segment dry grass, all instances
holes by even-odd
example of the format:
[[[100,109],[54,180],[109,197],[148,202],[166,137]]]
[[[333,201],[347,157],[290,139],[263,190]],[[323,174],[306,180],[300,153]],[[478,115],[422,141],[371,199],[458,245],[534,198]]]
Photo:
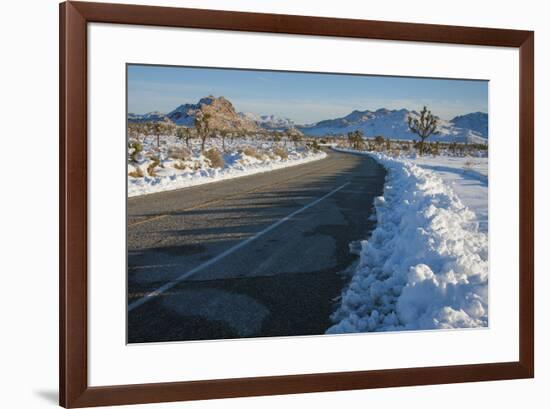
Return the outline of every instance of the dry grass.
[[[183,160],[185,161],[190,159],[192,155],[192,153],[188,148],[182,147],[180,148],[174,148],[169,151],[169,157],[175,159]]]
[[[176,169],[180,170],[184,170],[188,169],[188,165],[182,161],[181,160],[177,162],[172,166]]]
[[[399,147],[395,147],[390,150],[390,155],[394,157],[399,157],[401,153],[401,149],[400,151]]]
[[[215,148],[212,148],[204,152],[204,155],[210,162],[211,167],[216,168],[223,168],[225,164],[224,161],[223,157],[220,151]]]
[[[475,162],[470,159],[469,159],[464,162],[463,167],[464,170],[469,171],[473,169]]]
[[[286,149],[280,147],[276,147],[273,149],[273,153],[281,158],[285,160],[288,159],[288,153],[286,150]]]
[[[159,160],[155,158],[152,162],[148,165],[147,170],[148,175],[152,177],[156,176],[155,168],[160,164]]]
[[[255,159],[261,160],[263,159],[263,155],[254,148],[250,146],[245,146],[247,147],[242,148],[241,152],[246,155],[252,157],[257,158]]]
[[[144,176],[144,174],[140,167],[136,167],[134,171],[128,173],[128,174],[130,177],[139,178],[143,178]]]

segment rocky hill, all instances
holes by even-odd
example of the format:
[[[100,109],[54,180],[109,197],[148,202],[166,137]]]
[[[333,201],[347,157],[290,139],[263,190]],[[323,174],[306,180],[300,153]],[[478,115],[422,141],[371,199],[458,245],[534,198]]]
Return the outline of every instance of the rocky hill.
[[[201,99],[195,104],[184,104],[179,106],[167,114],[162,114],[158,112],[154,112],[141,115],[133,114],[128,114],[128,121],[132,122],[159,121],[167,120],[179,125],[193,128],[196,114],[199,111],[210,115],[210,127],[214,129],[223,130],[259,131],[260,127],[253,121],[238,114],[230,101],[222,97],[207,96]]]
[[[214,129],[220,129],[233,130],[238,129],[246,131],[256,131],[260,129],[255,122],[239,115],[235,110],[231,102],[222,96],[217,98],[213,96],[209,96],[201,99],[195,104],[187,104],[181,105],[166,115],[167,118],[178,125],[189,126],[194,126],[195,115],[197,111],[201,111],[205,114],[210,114],[210,127]]]

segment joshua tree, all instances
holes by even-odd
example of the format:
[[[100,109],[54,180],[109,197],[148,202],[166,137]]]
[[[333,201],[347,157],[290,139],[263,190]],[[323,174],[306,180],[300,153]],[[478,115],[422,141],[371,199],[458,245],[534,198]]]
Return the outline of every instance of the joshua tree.
[[[160,148],[160,135],[167,131],[167,128],[165,124],[159,121],[155,121],[157,122],[152,122],[149,128],[149,132],[154,136],[156,136],[157,146],[157,148]]]
[[[184,134],[185,132],[184,137],[187,148],[190,148],[190,142],[195,136],[193,130],[190,128],[183,128],[185,129]]]
[[[190,149],[190,139],[191,139],[193,135],[191,129],[186,127],[178,126],[176,129],[176,137],[180,140],[185,141],[186,147]]]
[[[353,132],[348,132],[347,134],[347,138],[350,149],[351,148],[353,147],[353,140],[354,136]]]
[[[347,138],[350,146],[351,148],[356,150],[360,150],[363,145],[363,134],[362,130],[355,130],[357,131],[350,132],[347,134]]]
[[[145,132],[144,131],[143,126],[141,123],[129,123],[128,126],[128,136],[132,139],[134,139],[140,142],[140,135]]]
[[[232,143],[234,142],[236,136],[237,137],[242,137],[244,133],[244,131],[241,126],[236,125],[234,131],[229,135]]]
[[[203,113],[202,111],[198,111],[195,115],[195,127],[198,134],[201,140],[201,152],[204,151],[206,141],[211,131],[210,126],[210,121],[211,115],[208,113]]]
[[[362,130],[359,129],[355,131],[355,137],[356,149],[359,150],[363,149],[365,144],[364,139],[364,134]]]
[[[292,132],[291,134],[291,138],[296,148],[298,144],[298,143],[302,141],[302,135],[297,132]]]
[[[375,144],[380,147],[385,141],[385,138],[383,136],[379,135],[374,138],[374,140]]]
[[[226,138],[228,135],[228,131],[226,129],[222,129],[218,132],[222,140],[222,151],[226,152],[225,151],[225,142]]]
[[[431,135],[436,135],[440,132],[437,129],[438,123],[438,119],[424,106],[421,112],[419,118],[408,117],[408,124],[410,131],[418,135],[420,139],[419,146],[420,155],[422,155],[424,151],[424,141]]]
[[[281,138],[283,141],[283,145],[285,149],[288,141],[291,136],[289,130],[286,130],[281,132]]]

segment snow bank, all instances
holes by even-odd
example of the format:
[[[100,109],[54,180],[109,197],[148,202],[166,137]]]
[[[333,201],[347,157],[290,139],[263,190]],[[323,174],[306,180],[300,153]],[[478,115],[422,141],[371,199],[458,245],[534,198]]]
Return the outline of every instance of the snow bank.
[[[377,153],[364,153],[370,155],[386,167],[388,172],[383,196],[375,200],[377,226],[369,239],[362,242],[359,264],[348,287],[343,292],[340,308],[331,316],[335,323],[327,333],[481,327],[488,325],[488,239],[486,234],[479,231],[474,213],[464,206],[452,189],[434,172],[423,168],[406,159],[398,159]]]
[[[326,153],[320,151],[316,152],[309,150],[290,150],[286,159],[274,156],[265,156],[260,159],[240,153],[234,152],[224,155],[225,166],[221,169],[209,167],[204,157],[195,158],[194,163],[198,164],[199,168],[195,170],[190,169],[178,170],[172,166],[178,161],[167,160],[163,162],[164,169],[160,168],[156,170],[157,176],[128,177],[128,197],[184,188],[209,183],[245,176],[302,164],[326,158]],[[128,172],[134,171],[136,167],[128,164]],[[143,163],[142,168],[146,168],[147,161]]]
[[[412,161],[424,168],[432,171],[439,175],[442,179],[458,196],[463,204],[476,214],[480,230],[487,234],[488,230],[488,157],[482,157],[416,156]]]

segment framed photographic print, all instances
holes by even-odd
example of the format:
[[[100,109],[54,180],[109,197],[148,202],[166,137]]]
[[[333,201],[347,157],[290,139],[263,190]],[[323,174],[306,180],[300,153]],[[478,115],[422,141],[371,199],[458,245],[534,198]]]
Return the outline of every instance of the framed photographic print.
[[[79,407],[525,378],[534,377],[533,247],[534,227],[533,196],[534,32],[526,31],[95,3],[65,2],[60,9],[60,405]]]

